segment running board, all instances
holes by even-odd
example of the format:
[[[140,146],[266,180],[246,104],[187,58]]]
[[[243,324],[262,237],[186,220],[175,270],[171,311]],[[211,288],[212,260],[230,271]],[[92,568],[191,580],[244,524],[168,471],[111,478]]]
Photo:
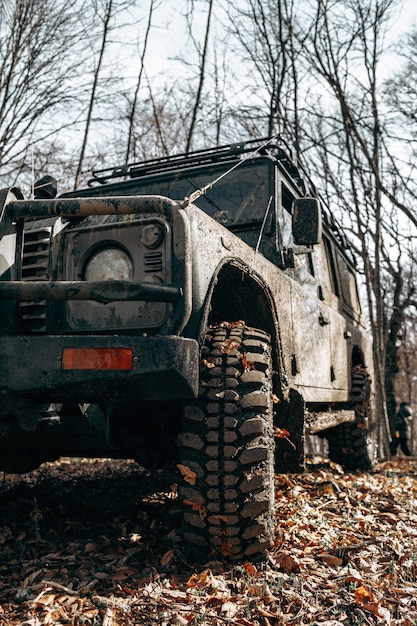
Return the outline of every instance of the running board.
[[[322,431],[336,426],[342,423],[351,422],[355,422],[355,412],[352,410],[340,410],[338,411],[316,412],[310,412],[306,411],[305,418],[305,425],[306,433],[314,435]]]

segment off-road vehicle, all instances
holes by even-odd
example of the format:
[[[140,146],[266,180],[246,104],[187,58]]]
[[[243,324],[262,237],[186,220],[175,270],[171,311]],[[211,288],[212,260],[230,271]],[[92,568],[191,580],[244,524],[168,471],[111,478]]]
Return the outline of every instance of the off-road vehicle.
[[[47,175],[36,184],[35,199],[25,200],[17,187],[1,191],[0,290],[0,470],[21,473],[61,456],[134,458],[148,467],[173,458],[179,469],[179,499],[183,508],[184,539],[189,543],[235,560],[260,557],[274,536],[274,469],[296,471],[304,466],[305,433],[317,433],[328,441],[330,458],[351,469],[369,469],[370,462],[367,445],[370,351],[358,296],[354,261],[344,234],[317,197],[312,183],[293,161],[287,148],[277,139],[248,142],[94,172],[87,188],[57,196],[54,180]]]

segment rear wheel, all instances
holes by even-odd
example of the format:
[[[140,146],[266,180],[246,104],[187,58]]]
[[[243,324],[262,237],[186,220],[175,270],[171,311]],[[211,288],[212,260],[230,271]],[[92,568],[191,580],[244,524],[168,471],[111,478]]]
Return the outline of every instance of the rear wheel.
[[[180,449],[180,473],[179,496],[183,506],[184,538],[194,549],[233,560],[261,558],[272,542],[274,535],[274,447],[271,349],[269,336],[265,332],[245,326],[243,322],[221,324],[208,330],[201,357],[200,390],[198,401],[184,408],[184,432],[178,438]]]
[[[357,365],[352,368],[352,384],[351,399],[355,414],[355,422],[342,424],[325,432],[329,443],[329,458],[351,471],[357,470],[368,471],[372,468],[372,462],[370,458],[367,438],[368,434],[368,411],[370,391],[370,383],[368,374],[366,368],[361,365]]]

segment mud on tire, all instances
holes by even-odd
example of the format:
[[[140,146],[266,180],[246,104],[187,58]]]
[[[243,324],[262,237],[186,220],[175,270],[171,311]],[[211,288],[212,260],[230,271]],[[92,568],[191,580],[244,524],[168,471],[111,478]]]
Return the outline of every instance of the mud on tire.
[[[235,561],[243,559],[261,559],[274,538],[274,451],[271,348],[269,335],[238,322],[221,324],[208,330],[201,356],[200,391],[198,400],[184,409],[182,434],[177,438],[180,449],[180,472],[179,497],[183,507],[183,536],[187,543],[196,550]]]
[[[357,470],[368,471],[372,469],[372,462],[370,458],[367,439],[368,431],[368,419],[367,412],[370,390],[370,383],[367,371],[362,365],[357,365],[352,368],[352,381],[351,398],[352,406],[355,412],[355,422],[342,424],[325,432],[329,445],[329,459],[338,463],[348,470],[353,471]]]

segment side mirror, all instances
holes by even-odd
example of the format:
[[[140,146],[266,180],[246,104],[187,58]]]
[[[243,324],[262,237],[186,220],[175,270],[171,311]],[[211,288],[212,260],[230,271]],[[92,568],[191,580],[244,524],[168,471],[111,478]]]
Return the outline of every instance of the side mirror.
[[[42,178],[35,182],[34,189],[34,195],[35,199],[52,199],[56,197],[57,193],[57,183],[56,179],[48,175],[42,176]]]
[[[320,203],[318,199],[309,197],[294,199],[292,206],[292,229],[294,244],[296,245],[309,246],[320,243],[322,239],[322,220]]]

